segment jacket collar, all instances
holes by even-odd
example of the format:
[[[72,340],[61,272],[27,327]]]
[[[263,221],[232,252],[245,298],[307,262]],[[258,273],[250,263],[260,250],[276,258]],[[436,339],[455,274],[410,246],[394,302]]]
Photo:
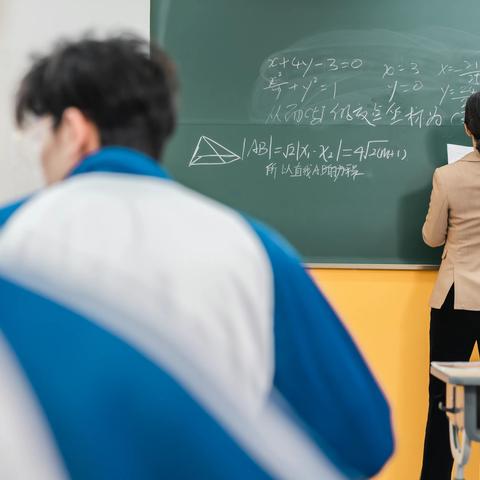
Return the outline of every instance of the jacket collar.
[[[165,169],[156,164],[154,159],[135,150],[123,147],[105,147],[84,158],[70,173],[67,177],[70,177],[82,174],[96,172],[110,172],[148,176],[166,179],[171,179]]]
[[[134,150],[121,147],[106,147],[84,158],[81,162],[75,169],[71,171],[67,178],[82,174],[94,172],[111,172],[129,174],[141,175],[165,179],[170,179],[170,177],[164,169],[156,164],[154,159]],[[13,203],[0,207],[0,227],[3,227],[12,215],[22,206],[31,199],[31,194]]]

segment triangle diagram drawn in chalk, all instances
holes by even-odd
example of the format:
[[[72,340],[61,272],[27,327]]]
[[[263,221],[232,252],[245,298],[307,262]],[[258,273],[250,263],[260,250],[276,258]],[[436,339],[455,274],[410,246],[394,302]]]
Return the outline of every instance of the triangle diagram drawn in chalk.
[[[221,165],[231,163],[241,159],[241,157],[215,141],[205,136],[201,136],[199,140],[188,166],[201,165]]]

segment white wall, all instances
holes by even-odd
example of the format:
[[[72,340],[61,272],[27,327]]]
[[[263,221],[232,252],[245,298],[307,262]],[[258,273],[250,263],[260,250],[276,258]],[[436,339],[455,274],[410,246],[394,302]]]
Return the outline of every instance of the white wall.
[[[135,31],[148,39],[149,33],[150,0],[0,0],[0,202],[5,202],[33,190],[38,185],[39,179],[31,167],[17,157],[14,139],[13,100],[16,85],[27,67],[30,52],[44,51],[59,37],[77,35],[88,30],[92,30],[101,34],[123,30]]]

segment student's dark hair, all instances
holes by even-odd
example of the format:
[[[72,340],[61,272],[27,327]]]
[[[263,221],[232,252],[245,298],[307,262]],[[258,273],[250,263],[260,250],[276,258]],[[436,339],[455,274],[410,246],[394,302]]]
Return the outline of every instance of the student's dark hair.
[[[60,41],[49,55],[35,57],[32,66],[21,82],[16,99],[16,122],[22,127],[29,113],[37,116],[52,115],[55,128],[59,126],[64,111],[70,107],[76,107],[99,129],[101,146],[115,145],[133,148],[159,160],[165,141],[174,132],[176,121],[175,98],[177,83],[173,64],[161,49],[138,37],[130,34],[123,34],[101,40],[88,35],[77,41]]]
[[[470,96],[467,100],[465,108],[465,124],[474,137],[476,144],[476,148],[480,153],[480,92],[476,92]]]

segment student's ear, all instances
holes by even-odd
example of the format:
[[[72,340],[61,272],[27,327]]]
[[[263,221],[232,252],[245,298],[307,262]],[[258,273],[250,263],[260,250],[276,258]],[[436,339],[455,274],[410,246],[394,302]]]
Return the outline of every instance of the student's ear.
[[[57,134],[65,150],[70,156],[79,160],[89,154],[100,148],[100,138],[98,130],[95,124],[90,120],[77,108],[73,107],[69,107],[63,113],[61,122],[58,128]]]

